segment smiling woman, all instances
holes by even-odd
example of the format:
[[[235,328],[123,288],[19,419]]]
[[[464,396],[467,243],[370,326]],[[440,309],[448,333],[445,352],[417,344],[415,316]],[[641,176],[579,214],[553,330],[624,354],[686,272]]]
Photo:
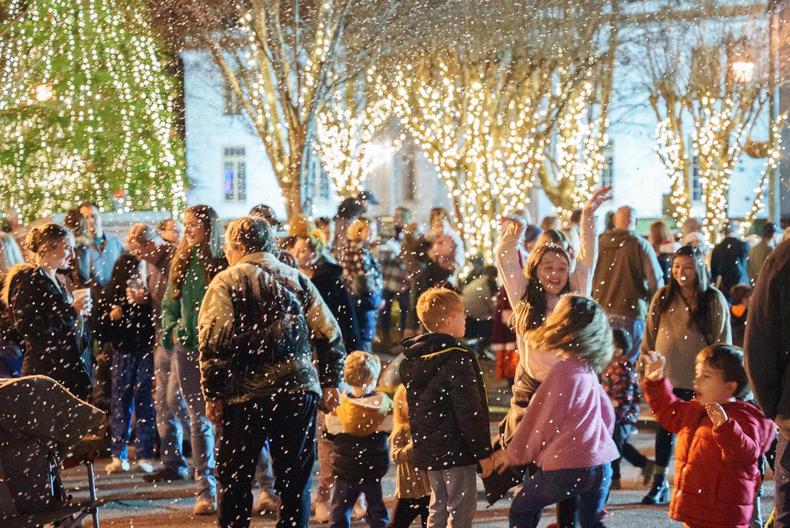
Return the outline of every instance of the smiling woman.
[[[42,374],[50,377],[61,383],[80,399],[87,399],[91,392],[91,381],[81,354],[87,346],[88,333],[83,316],[90,314],[91,304],[90,295],[84,292],[74,297],[58,272],[69,267],[74,255],[74,238],[69,230],[57,224],[50,223],[31,229],[26,242],[30,251],[34,253],[36,264],[23,264],[11,269],[6,279],[3,298],[10,310],[15,327],[24,340],[26,350],[22,370],[23,375]]]

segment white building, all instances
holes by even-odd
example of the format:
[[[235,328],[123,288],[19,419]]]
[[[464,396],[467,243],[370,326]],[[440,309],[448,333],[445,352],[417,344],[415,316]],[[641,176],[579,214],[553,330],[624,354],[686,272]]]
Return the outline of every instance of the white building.
[[[284,218],[285,212],[282,195],[262,144],[224,84],[208,53],[191,50],[183,53],[187,172],[191,184],[188,197],[189,203],[205,203],[213,205],[223,219],[243,215],[256,203],[270,204]],[[664,195],[669,192],[669,182],[655,148],[656,117],[646,101],[646,94],[623,96],[612,102],[617,118],[610,125],[606,168],[602,177],[614,186],[614,199],[605,208],[612,209],[625,204],[636,207],[641,217],[658,218],[663,216]],[[374,169],[365,186],[375,194],[381,203],[370,211],[376,215],[391,215],[397,206],[403,205],[415,211],[418,220],[425,220],[432,206],[452,207],[446,186],[439,180],[430,164],[418,149],[408,145]],[[750,210],[764,162],[743,155],[733,175],[730,194],[730,217],[743,217]],[[338,203],[327,177],[317,170],[315,180],[311,215],[332,216]],[[554,212],[552,205],[537,186],[528,208],[535,221]],[[635,82],[630,69],[617,67],[615,74],[614,86],[622,86]],[[757,139],[767,137],[767,120],[756,128]],[[700,195],[694,192],[695,212],[701,213]],[[629,108],[628,112],[617,112],[617,108]],[[689,178],[697,178],[697,172],[693,170]],[[514,204],[512,208],[521,207],[525,204]]]

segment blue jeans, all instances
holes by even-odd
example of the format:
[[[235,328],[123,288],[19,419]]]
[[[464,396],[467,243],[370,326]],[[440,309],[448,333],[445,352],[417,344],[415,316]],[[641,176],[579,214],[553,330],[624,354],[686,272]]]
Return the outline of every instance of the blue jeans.
[[[160,457],[164,467],[183,474],[187,473],[187,464],[182,452],[183,442],[183,431],[182,422],[186,422],[187,411],[186,404],[180,390],[175,361],[175,352],[158,345],[154,351],[155,400],[157,428],[160,439]]]
[[[218,464],[218,478],[221,489],[218,511],[218,526],[225,528],[245,528],[249,526],[252,506],[252,482],[260,454],[265,442],[269,442],[275,479],[275,488],[282,500],[277,528],[307,527],[310,513],[310,492],[311,474],[315,458],[315,445],[317,398],[315,394],[283,391],[273,396],[255,399],[242,403],[223,406],[222,428],[217,456]]]
[[[180,387],[186,401],[190,420],[191,440],[197,497],[212,500],[216,497],[215,458],[215,441],[213,428],[205,413],[205,402],[201,388],[197,351],[192,351],[176,345],[175,349],[177,373]]]
[[[509,527],[514,528],[534,528],[538,526],[543,508],[548,505],[557,503],[571,496],[577,497],[579,519],[582,528],[596,528],[605,526],[601,520],[601,513],[607,498],[611,480],[611,468],[609,463],[589,468],[568,469],[552,471],[538,470],[527,478],[521,490],[512,502],[509,515]]]
[[[626,331],[632,337],[632,348],[627,354],[627,358],[635,364],[639,358],[641,346],[645,328],[645,319],[633,319],[615,315],[609,315],[609,321],[612,329],[620,329]]]
[[[388,513],[383,498],[381,482],[376,480],[365,481],[360,483],[352,483],[337,477],[332,498],[332,503],[330,523],[330,528],[349,528],[352,510],[356,501],[360,494],[364,494],[367,501],[367,517],[368,525],[373,528],[383,528],[387,526],[389,520]]]
[[[111,451],[113,456],[124,460],[128,459],[128,446],[131,435],[131,419],[133,410],[136,418],[136,456],[138,460],[153,458],[156,431],[155,426],[155,414],[152,391],[153,373],[153,355],[151,349],[123,351],[114,350],[112,354],[111,387],[111,424],[112,442]]]
[[[359,346],[361,350],[368,352],[372,352],[372,345],[376,335],[378,312],[378,307],[381,303],[382,298],[381,293],[376,293],[371,295],[371,299],[367,300],[365,304],[367,306],[371,305],[376,307],[371,309],[360,307],[360,299],[356,298],[354,299],[360,334],[360,341]]]

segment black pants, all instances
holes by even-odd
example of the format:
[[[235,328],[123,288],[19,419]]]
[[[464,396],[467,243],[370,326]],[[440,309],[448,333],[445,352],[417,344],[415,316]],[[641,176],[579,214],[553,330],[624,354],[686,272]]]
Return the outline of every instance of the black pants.
[[[269,441],[275,481],[275,488],[282,501],[277,528],[296,527],[307,527],[310,513],[310,485],[312,468],[315,460],[316,418],[317,397],[313,394],[284,392],[273,396],[224,407],[221,433],[217,455],[217,474],[219,486],[218,525],[224,528],[249,527],[252,504],[252,484],[259,455],[265,441]]]
[[[648,459],[629,443],[628,440],[632,432],[633,425],[623,423],[614,425],[613,439],[621,456],[622,457],[612,462],[612,479],[620,479],[620,461],[623,458],[636,467],[643,468]]]
[[[671,458],[675,440],[675,435],[659,426],[659,430],[656,434],[655,441],[655,461],[656,465],[665,468],[669,465]],[[674,395],[685,401],[690,401],[694,395],[694,391],[690,389],[681,389],[675,388],[673,391]]]
[[[398,498],[393,510],[392,519],[388,528],[408,528],[418,516],[421,518],[421,524],[422,528],[426,528],[429,512],[430,495],[420,498]]]

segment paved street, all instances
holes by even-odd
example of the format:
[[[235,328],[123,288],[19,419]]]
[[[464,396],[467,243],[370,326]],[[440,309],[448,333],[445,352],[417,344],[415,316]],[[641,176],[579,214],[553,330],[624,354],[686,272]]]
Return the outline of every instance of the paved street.
[[[215,517],[195,517],[191,512],[193,504],[191,481],[155,486],[144,482],[141,475],[133,473],[121,476],[106,477],[101,471],[108,460],[101,460],[97,465],[99,497],[103,503],[101,510],[102,527],[115,528],[141,528],[171,526],[182,528],[215,527]],[[624,467],[624,490],[612,492],[607,509],[610,515],[606,522],[609,527],[633,527],[648,528],[682,525],[668,521],[667,508],[637,505],[645,491],[637,482],[638,472],[626,463]],[[506,527],[509,502],[501,502],[487,509],[481,495],[475,527]],[[636,448],[652,455],[653,435],[649,428],[633,437]],[[74,469],[65,473],[66,485],[70,487],[84,486],[85,481],[83,469]],[[385,496],[392,497],[394,490],[394,467],[392,467],[384,482]],[[773,496],[773,482],[769,480],[766,484],[766,495],[763,500],[765,516],[770,508]],[[275,526],[274,519],[262,517],[254,520],[252,527]],[[553,510],[548,510],[540,526],[546,526],[553,521]],[[74,492],[77,497],[84,496],[84,490]],[[365,522],[357,522],[353,526],[365,526]]]

